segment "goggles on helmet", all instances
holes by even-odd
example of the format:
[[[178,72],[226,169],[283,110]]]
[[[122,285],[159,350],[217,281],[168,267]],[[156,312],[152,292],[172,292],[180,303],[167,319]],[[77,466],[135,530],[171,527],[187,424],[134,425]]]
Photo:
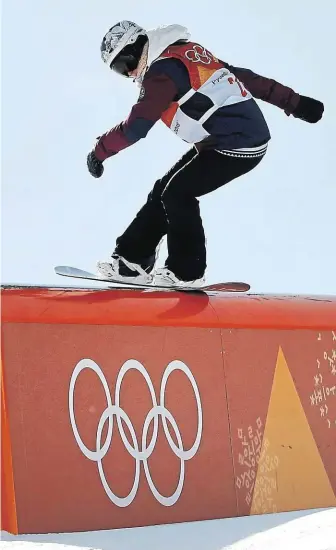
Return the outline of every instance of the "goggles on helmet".
[[[148,39],[147,35],[138,35],[135,39],[135,41],[125,46],[114,59],[110,62],[110,68],[119,74],[128,78],[130,75],[128,74],[136,69],[140,60],[141,56],[144,46]]]
[[[122,52],[110,63],[110,68],[117,73],[125,77],[129,78],[131,72],[135,70],[138,64],[138,60],[133,56],[135,55],[127,54]]]

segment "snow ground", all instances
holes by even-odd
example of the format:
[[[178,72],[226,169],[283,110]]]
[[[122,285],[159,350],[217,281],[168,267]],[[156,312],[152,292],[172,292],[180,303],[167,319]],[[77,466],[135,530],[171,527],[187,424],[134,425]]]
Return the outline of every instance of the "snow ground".
[[[24,535],[14,536],[2,531],[0,546],[0,550],[86,550],[186,550],[190,548],[194,550],[329,550],[336,550],[336,508],[302,511],[268,515],[159,526],[81,533],[68,533],[41,535]]]

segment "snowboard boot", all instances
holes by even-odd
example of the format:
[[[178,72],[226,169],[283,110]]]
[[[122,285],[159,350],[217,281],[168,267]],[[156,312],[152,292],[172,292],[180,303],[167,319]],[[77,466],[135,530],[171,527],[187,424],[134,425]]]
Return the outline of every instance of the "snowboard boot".
[[[194,280],[187,281],[179,279],[174,273],[165,267],[156,270],[153,281],[154,286],[176,287],[199,288],[205,285],[205,275],[201,278]]]
[[[151,273],[153,270],[155,262],[155,255],[141,262],[141,264],[130,262],[120,255],[112,254],[112,262],[97,262],[97,269],[99,276],[109,279],[113,279],[117,281],[141,284],[151,284],[153,279]]]

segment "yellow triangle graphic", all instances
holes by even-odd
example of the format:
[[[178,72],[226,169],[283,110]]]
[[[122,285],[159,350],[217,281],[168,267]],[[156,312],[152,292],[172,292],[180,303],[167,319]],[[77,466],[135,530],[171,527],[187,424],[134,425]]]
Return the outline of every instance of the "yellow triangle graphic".
[[[251,514],[256,514],[336,506],[336,499],[299,397],[283,353],[280,346],[275,372],[268,411],[264,434],[262,450],[259,461],[251,509]]]
[[[203,67],[198,67],[199,76],[201,84],[202,85],[215,73],[217,69],[210,69]]]

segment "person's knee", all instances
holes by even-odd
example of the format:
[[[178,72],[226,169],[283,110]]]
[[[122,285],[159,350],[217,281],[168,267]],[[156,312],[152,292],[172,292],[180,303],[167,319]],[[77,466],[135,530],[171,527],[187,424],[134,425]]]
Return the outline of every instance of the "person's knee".
[[[167,186],[163,192],[161,198],[162,203],[164,208],[167,213],[172,212],[199,212],[199,201],[193,194],[187,193],[177,186],[171,187]]]
[[[156,181],[153,187],[148,196],[148,201],[157,202],[161,202],[161,200],[162,194],[167,184],[167,182],[163,179],[165,178],[161,178]]]
[[[170,207],[179,206],[187,202],[191,198],[183,190],[181,186],[171,184],[174,182],[172,182],[166,186],[161,195],[161,201],[165,207]]]
[[[165,207],[166,204],[167,205],[174,204],[176,201],[176,194],[167,186],[163,191],[161,194],[161,201]]]

